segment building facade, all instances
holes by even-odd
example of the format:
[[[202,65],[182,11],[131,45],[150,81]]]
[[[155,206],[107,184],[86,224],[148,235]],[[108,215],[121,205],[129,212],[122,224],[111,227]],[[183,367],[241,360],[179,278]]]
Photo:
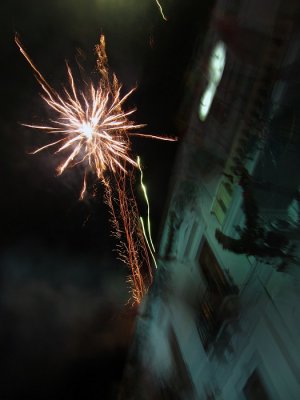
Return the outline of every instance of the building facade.
[[[158,270],[153,288],[141,306],[132,351],[128,361],[127,376],[132,388],[126,398],[147,399],[222,399],[227,400],[300,399],[300,313],[298,306],[300,299],[300,265],[299,261],[300,223],[300,90],[300,42],[299,7],[296,1],[218,0],[204,44],[199,48],[193,61],[187,85],[187,93],[177,122],[186,132],[177,157],[159,249]],[[132,385],[133,374],[136,378]]]

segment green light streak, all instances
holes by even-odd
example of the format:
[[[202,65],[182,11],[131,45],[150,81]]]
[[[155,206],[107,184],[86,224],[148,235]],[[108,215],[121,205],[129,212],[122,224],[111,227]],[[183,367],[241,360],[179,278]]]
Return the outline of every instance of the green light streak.
[[[156,0],[156,3],[160,11],[162,17],[166,22],[167,20],[167,19],[163,11],[161,4],[160,5],[159,0]]]
[[[140,219],[141,223],[144,236],[146,242],[149,249],[150,253],[152,257],[156,268],[157,268],[157,263],[154,255],[149,243],[146,232],[144,222],[142,217],[140,217]]]
[[[137,163],[140,173],[141,179],[140,181],[142,189],[147,206],[147,233],[146,231],[143,219],[141,216],[140,218],[146,242],[149,248],[149,250],[152,256],[155,263],[156,269],[157,267],[155,256],[154,258],[155,248],[152,239],[151,229],[150,214],[150,205],[145,184],[143,182],[143,170],[142,170],[140,157],[138,155],[137,159]]]
[[[151,229],[150,216],[150,206],[146,187],[143,182],[143,172],[142,170],[140,157],[138,155],[137,160],[138,168],[139,168],[141,175],[141,185],[144,195],[145,200],[147,205],[147,227],[149,238],[153,252],[155,252],[155,248],[152,239]]]

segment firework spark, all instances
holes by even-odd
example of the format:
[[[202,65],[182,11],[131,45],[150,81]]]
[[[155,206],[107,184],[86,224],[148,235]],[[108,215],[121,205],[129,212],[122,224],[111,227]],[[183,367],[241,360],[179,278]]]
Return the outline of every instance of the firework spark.
[[[105,183],[105,201],[109,206],[113,230],[113,234],[118,240],[117,250],[118,250],[119,259],[129,266],[131,273],[128,278],[128,282],[130,286],[133,303],[140,303],[144,295],[147,291],[153,280],[152,266],[146,241],[139,218],[139,213],[136,200],[134,194],[134,172],[133,169],[127,172],[120,171],[112,176],[109,182]]]
[[[79,164],[84,163],[88,171],[95,172],[99,180],[105,180],[105,170],[115,173],[118,168],[126,172],[126,165],[130,164],[137,167],[136,161],[129,156],[130,148],[129,136],[138,136],[155,139],[166,140],[175,140],[169,138],[130,132],[145,126],[144,124],[136,124],[127,118],[136,111],[132,109],[126,112],[122,111],[122,105],[135,89],[130,90],[124,97],[120,97],[121,86],[114,74],[110,84],[108,70],[104,35],[100,39],[100,44],[96,46],[97,66],[102,78],[96,88],[93,83],[85,86],[86,91],[79,91],[76,87],[71,69],[68,64],[66,65],[69,84],[69,88],[63,88],[64,97],[51,87],[39,71],[23,48],[17,35],[15,40],[21,52],[34,70],[36,79],[43,89],[42,99],[57,113],[57,118],[51,121],[52,125],[47,126],[39,125],[23,125],[53,134],[62,134],[61,138],[42,147],[32,152],[35,154],[47,148],[59,145],[56,154],[66,150],[70,150],[69,156],[57,167],[58,175],[62,174],[67,168]],[[82,193],[84,196],[85,189]]]
[[[57,118],[51,121],[50,125],[25,125],[48,133],[52,135],[59,135],[59,139],[35,150],[33,154],[53,146],[58,146],[56,153],[67,152],[66,158],[59,164],[57,171],[60,176],[66,169],[79,164],[83,165],[85,170],[80,198],[84,198],[87,188],[87,177],[90,172],[96,175],[103,184],[105,189],[105,201],[109,207],[115,236],[120,240],[119,249],[119,257],[128,264],[131,271],[130,282],[134,301],[139,303],[152,281],[152,272],[149,251],[154,260],[153,251],[144,229],[143,222],[139,217],[139,213],[134,194],[133,185],[135,168],[139,168],[142,174],[139,158],[137,162],[130,154],[130,136],[138,136],[146,138],[173,141],[178,139],[132,132],[145,126],[144,124],[136,124],[129,119],[136,109],[123,110],[123,104],[135,89],[130,90],[127,94],[121,96],[121,85],[114,73],[110,76],[105,48],[105,39],[103,34],[100,38],[100,43],[96,46],[97,66],[100,76],[98,84],[84,84],[84,90],[78,90],[71,69],[66,62],[68,87],[64,87],[62,95],[52,88],[40,72],[24,49],[18,36],[16,34],[15,41],[23,55],[33,70],[36,78],[42,89],[42,98],[56,114]],[[150,222],[148,218],[148,232],[151,241]],[[149,204],[146,196],[148,209],[149,213]]]

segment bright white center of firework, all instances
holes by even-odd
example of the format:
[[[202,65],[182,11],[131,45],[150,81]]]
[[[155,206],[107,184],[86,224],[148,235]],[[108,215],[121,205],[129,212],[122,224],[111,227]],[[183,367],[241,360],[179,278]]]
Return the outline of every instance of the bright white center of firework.
[[[83,122],[81,128],[81,132],[85,135],[87,139],[91,139],[93,135],[93,128],[91,124],[89,123]]]

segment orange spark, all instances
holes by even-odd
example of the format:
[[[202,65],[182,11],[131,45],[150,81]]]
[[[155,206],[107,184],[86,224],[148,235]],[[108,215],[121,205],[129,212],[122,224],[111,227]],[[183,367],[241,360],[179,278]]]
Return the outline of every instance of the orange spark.
[[[134,189],[133,185],[134,181],[133,168],[127,174],[121,171],[114,175],[105,186],[105,201],[108,205],[110,209],[111,222],[113,227],[113,234],[119,239],[118,248],[119,259],[129,266],[131,273],[128,278],[128,282],[130,286],[133,302],[140,303],[149,286],[151,285],[153,279],[151,263],[147,246],[140,222],[138,209],[134,194]]]

